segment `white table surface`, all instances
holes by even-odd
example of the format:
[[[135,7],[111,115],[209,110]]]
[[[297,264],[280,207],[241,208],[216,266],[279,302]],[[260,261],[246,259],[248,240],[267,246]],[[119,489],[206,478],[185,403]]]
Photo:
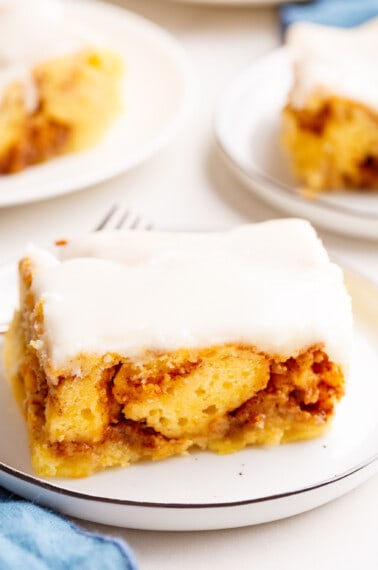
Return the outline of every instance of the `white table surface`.
[[[167,29],[186,47],[192,58],[197,71],[200,90],[199,104],[194,118],[172,143],[146,164],[113,180],[73,194],[38,203],[0,210],[0,263],[15,259],[21,254],[26,241],[43,243],[91,228],[110,204],[117,203],[153,222],[157,229],[220,229],[247,222],[283,216],[255,198],[232,176],[217,154],[212,135],[212,113],[219,96],[235,75],[253,60],[279,44],[279,31],[275,9],[267,7],[209,7],[158,0],[118,0],[114,2],[153,20]],[[315,510],[292,518],[263,525],[232,530],[185,533],[152,532],[112,528],[80,521],[81,526],[126,539],[134,551],[141,570],[239,569],[275,570],[279,569],[324,570],[340,568],[344,570],[376,570],[378,566],[378,475],[344,497]],[[325,244],[358,270],[378,281],[378,243],[348,238],[320,232]]]

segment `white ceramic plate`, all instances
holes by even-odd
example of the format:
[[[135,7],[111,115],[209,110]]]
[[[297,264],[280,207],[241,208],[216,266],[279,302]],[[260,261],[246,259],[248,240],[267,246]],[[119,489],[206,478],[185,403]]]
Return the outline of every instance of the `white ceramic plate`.
[[[18,174],[0,177],[0,207],[41,200],[81,189],[119,174],[145,161],[170,141],[189,116],[194,107],[195,95],[195,82],[190,61],[180,45],[158,26],[124,9],[92,0],[65,0],[65,7],[71,20],[75,22],[85,22],[85,26],[101,38],[103,43],[117,51],[124,60],[126,70],[124,82],[125,103],[124,111],[115,124],[99,144],[87,151],[58,158],[37,166],[33,166]]]
[[[0,484],[22,496],[72,516],[101,523],[133,528],[157,530],[202,530],[245,526],[279,519],[303,512],[323,504],[347,492],[361,483],[378,470],[378,417],[377,412],[378,390],[378,286],[353,273],[349,273],[346,280],[353,299],[355,319],[355,340],[351,374],[346,395],[339,406],[333,427],[328,435],[316,440],[270,448],[252,448],[230,455],[221,456],[206,452],[194,453],[185,457],[171,458],[160,462],[136,464],[128,468],[108,470],[85,479],[59,479],[43,480],[35,475],[30,464],[25,424],[7,383],[1,375],[0,384],[0,412],[3,427],[0,431]]]
[[[340,233],[369,238],[378,239],[378,192],[327,192],[312,200],[305,198],[298,187],[297,181],[291,176],[288,163],[280,147],[279,138],[280,112],[285,103],[292,80],[292,63],[289,51],[284,47],[276,50],[254,63],[239,76],[234,81],[222,97],[215,115],[215,134],[218,145],[235,172],[251,191],[274,206],[291,214],[306,218],[321,227]]]

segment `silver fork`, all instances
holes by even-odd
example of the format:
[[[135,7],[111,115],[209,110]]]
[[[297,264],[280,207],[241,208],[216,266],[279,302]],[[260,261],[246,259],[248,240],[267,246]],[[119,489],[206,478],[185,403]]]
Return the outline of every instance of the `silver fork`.
[[[153,224],[145,220],[139,215],[134,213],[129,210],[122,210],[115,203],[105,215],[95,226],[92,231],[94,232],[106,229],[128,229],[149,230],[153,229]]]
[[[114,204],[97,223],[92,230],[92,232],[108,229],[119,229],[142,230],[148,231],[153,229],[153,224],[145,220],[139,215],[134,213],[130,210],[120,208],[118,205]],[[0,335],[4,334],[8,329],[9,325],[9,321],[0,321]]]

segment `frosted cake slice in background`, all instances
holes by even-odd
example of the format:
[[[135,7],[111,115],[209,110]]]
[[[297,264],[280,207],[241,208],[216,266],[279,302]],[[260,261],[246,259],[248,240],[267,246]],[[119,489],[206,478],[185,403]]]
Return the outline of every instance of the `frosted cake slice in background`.
[[[283,115],[283,142],[295,173],[304,186],[317,191],[339,189],[378,189],[378,68],[377,64],[378,42],[378,18],[357,28],[343,29],[299,22],[288,29],[287,42],[293,57],[294,75],[293,83]]]
[[[121,58],[99,43],[80,27],[79,23],[70,21],[60,0],[0,0],[0,175],[18,172],[31,165],[43,162],[60,155],[84,149],[98,142],[120,112],[122,104],[121,81],[123,73]]]

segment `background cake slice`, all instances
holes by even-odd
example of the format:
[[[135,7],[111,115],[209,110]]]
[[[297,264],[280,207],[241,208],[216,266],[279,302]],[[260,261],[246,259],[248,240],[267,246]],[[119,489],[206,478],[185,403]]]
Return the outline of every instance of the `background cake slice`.
[[[104,46],[76,22],[68,21],[63,4],[58,0],[5,0],[1,2],[0,27],[0,174],[8,174],[20,171],[27,167],[67,153],[79,151],[97,143],[116,118],[122,107],[121,81],[123,74],[123,66],[119,56]]]
[[[362,26],[351,29],[343,29],[299,22],[288,29],[287,44],[293,55],[294,65],[294,78],[287,104],[283,112],[283,142],[295,173],[307,188],[317,190],[350,189],[378,189],[378,70],[376,62],[376,55],[378,48],[378,18]]]
[[[43,475],[83,476],[105,467],[128,464],[141,459],[160,459],[198,447],[228,453],[252,444],[275,444],[320,436],[329,426],[336,404],[343,394],[350,349],[352,320],[350,302],[339,267],[332,264],[310,224],[300,220],[281,220],[246,226],[219,233],[191,234],[128,231],[94,233],[57,248],[55,254],[31,247],[20,264],[21,304],[5,342],[7,372],[14,382],[26,415],[34,470]]]

